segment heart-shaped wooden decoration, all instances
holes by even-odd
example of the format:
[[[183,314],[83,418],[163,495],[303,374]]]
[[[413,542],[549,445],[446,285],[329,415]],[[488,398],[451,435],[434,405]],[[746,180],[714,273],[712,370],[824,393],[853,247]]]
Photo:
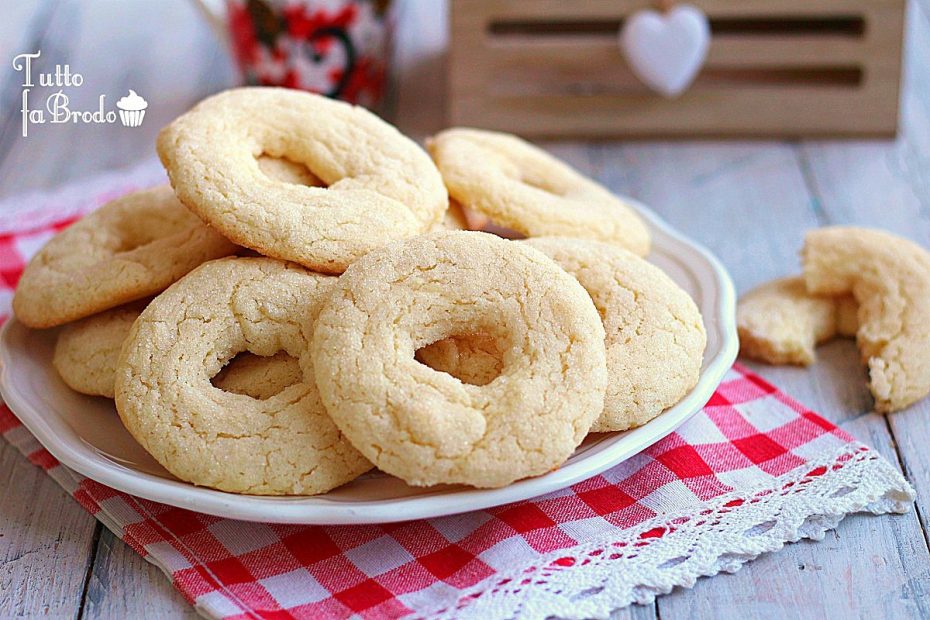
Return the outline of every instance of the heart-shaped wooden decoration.
[[[678,5],[665,13],[649,10],[639,11],[625,20],[619,34],[620,48],[635,75],[650,88],[670,98],[678,96],[688,88],[704,64],[710,41],[710,29],[707,17],[700,9],[691,5]]]

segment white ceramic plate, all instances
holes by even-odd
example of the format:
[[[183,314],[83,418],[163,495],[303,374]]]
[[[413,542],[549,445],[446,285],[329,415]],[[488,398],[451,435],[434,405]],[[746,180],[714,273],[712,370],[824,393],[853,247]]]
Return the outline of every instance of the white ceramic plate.
[[[601,473],[664,438],[703,407],[736,357],[738,344],[734,321],[735,297],[732,281],[723,267],[709,252],[676,232],[645,207],[636,204],[653,229],[653,250],[648,259],[662,268],[694,298],[703,315],[709,337],[699,384],[679,403],[645,425],[629,432],[590,435],[560,469],[542,476],[519,481],[501,489],[483,490],[457,486],[411,487],[397,479],[376,471],[324,495],[311,497],[266,497],[233,494],[199,487],[177,480],[149,456],[121,425],[111,400],[80,395],[65,387],[51,364],[56,332],[29,330],[11,318],[0,333],[0,392],[11,409],[44,446],[63,464],[83,475],[127,493],[179,507],[230,518],[270,522],[312,524],[349,524],[390,522],[441,516],[501,505],[558,490]]]

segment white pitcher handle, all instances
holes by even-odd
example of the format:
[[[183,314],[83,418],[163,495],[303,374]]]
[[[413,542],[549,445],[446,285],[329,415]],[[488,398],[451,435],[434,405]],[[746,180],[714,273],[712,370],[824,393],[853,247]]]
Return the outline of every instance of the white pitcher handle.
[[[227,25],[227,10],[225,0],[192,0],[200,12],[207,20],[211,28],[222,43],[229,45],[230,41],[230,37]]]

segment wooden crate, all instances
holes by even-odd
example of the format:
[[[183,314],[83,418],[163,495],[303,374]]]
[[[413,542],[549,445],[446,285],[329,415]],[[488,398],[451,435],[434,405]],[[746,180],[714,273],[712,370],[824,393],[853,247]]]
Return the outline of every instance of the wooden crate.
[[[633,76],[619,50],[617,34],[625,15],[653,5],[646,0],[452,0],[450,50],[450,120],[452,124],[503,130],[534,137],[769,136],[778,137],[827,136],[893,136],[897,123],[905,0],[692,0],[710,17],[712,34],[707,62],[691,88],[677,99],[668,100],[648,90]]]

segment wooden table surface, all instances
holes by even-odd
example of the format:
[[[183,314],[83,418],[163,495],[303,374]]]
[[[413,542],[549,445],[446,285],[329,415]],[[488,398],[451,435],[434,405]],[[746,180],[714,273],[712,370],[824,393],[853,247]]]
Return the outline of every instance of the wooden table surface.
[[[930,0],[917,0],[909,6],[900,136],[895,141],[552,143],[544,146],[616,191],[636,197],[651,206],[677,228],[708,246],[728,267],[739,290],[799,270],[797,255],[805,229],[829,224],[850,223],[886,228],[930,247]],[[139,0],[50,1],[5,3],[0,21],[0,191],[0,196],[48,187],[152,156],[156,130],[206,95],[234,83],[235,77],[222,48],[188,2],[176,0],[155,3]],[[752,367],[759,373],[885,455],[918,489],[916,509],[902,516],[850,516],[820,542],[803,541],[756,560],[737,573],[700,580],[692,590],[678,590],[651,605],[618,611],[615,618],[776,617],[930,617],[930,558],[927,535],[930,480],[930,400],[888,417],[874,414],[864,375],[852,342],[835,342],[820,349],[820,362],[811,369]],[[162,575],[99,524],[49,478],[4,442],[0,444],[0,617],[41,615],[87,618],[176,617],[195,614]],[[429,0],[401,3],[397,47],[397,89],[394,117],[401,129],[419,139],[443,126],[445,4]],[[82,88],[70,89],[74,109],[95,109],[99,93],[112,102],[131,87],[151,102],[142,128],[132,132],[116,125],[48,125],[34,127],[24,140],[20,128],[21,76],[9,70],[13,55],[41,49],[43,66],[68,63],[85,77]]]

